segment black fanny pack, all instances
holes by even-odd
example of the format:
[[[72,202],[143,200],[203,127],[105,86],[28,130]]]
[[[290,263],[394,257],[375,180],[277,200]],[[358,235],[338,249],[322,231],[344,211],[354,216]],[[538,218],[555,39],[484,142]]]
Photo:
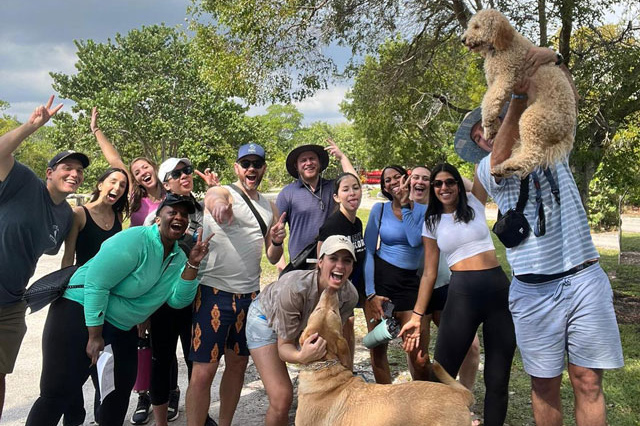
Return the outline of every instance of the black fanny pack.
[[[506,248],[513,248],[520,244],[527,239],[531,231],[530,226],[523,212],[528,198],[529,188],[529,177],[528,175],[521,181],[519,198],[515,209],[509,209],[503,216],[499,211],[497,220],[492,229],[495,234]]]

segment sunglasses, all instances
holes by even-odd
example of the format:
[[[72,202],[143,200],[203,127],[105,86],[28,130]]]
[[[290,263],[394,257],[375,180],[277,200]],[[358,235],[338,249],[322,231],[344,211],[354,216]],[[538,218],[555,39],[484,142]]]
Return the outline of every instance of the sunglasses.
[[[239,165],[244,169],[250,169],[248,168],[252,167],[255,169],[260,169],[265,165],[265,161],[263,159],[251,160],[246,160],[246,159],[238,162]]]
[[[182,174],[189,175],[193,174],[193,167],[191,166],[187,166],[180,169],[175,169],[168,173],[169,177],[173,178],[174,179],[178,179],[180,178]]]
[[[455,179],[449,178],[445,180],[434,180],[432,184],[436,188],[441,188],[442,186],[451,187],[455,186],[457,185],[457,181]]]

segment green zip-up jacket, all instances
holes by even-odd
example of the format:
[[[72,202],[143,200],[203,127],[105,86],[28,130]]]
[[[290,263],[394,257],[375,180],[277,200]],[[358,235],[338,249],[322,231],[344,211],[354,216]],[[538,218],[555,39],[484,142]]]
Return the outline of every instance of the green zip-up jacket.
[[[83,304],[85,313],[86,326],[100,326],[106,321],[120,329],[127,330],[144,321],[154,312],[166,302],[173,308],[183,308],[193,302],[199,280],[183,280],[181,276],[187,257],[176,242],[166,259],[162,259],[164,251],[161,241],[158,226],[154,225],[147,227],[133,227],[118,233],[105,241],[96,256],[90,260],[75,272],[70,281],[70,285],[84,285],[83,288],[67,289],[63,297]]]

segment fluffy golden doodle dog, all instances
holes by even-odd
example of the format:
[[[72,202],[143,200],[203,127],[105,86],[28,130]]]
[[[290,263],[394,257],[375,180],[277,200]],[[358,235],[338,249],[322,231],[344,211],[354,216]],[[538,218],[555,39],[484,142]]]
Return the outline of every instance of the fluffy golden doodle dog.
[[[359,377],[354,377],[350,369],[345,366],[349,359],[349,348],[341,333],[342,327],[336,293],[325,290],[305,329],[300,338],[301,343],[310,335],[317,332],[327,343],[327,353],[324,358],[303,368],[299,373],[298,402],[295,425],[300,426],[352,426],[359,425],[372,426],[381,425],[388,426],[435,425],[442,426],[471,425],[471,415],[468,407],[473,403],[473,396],[466,388],[449,376],[439,364],[433,364],[434,372],[442,383],[416,381],[392,385],[383,385],[367,383]]]
[[[529,79],[534,88],[535,96],[528,99],[528,105],[519,122],[520,140],[515,146],[511,157],[500,165],[492,169],[492,174],[499,176],[508,176],[514,174],[524,177],[537,166],[547,167],[565,158],[571,151],[574,139],[574,128],[576,121],[576,102],[570,82],[559,67],[552,63],[541,66]],[[495,9],[480,10],[469,22],[468,26],[462,37],[462,42],[472,51],[480,53],[484,58],[484,66],[488,89],[482,101],[482,122],[485,140],[494,138],[500,125],[498,117],[504,105],[510,98],[514,88],[523,78],[526,54],[534,44],[514,30],[505,16]]]

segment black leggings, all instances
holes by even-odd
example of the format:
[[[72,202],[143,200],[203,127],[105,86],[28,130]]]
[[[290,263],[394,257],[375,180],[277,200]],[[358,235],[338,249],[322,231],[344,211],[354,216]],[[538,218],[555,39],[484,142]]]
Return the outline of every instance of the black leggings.
[[[151,386],[150,393],[152,405],[161,405],[168,402],[170,391],[177,388],[178,373],[176,351],[178,337],[180,339],[188,371],[188,376],[190,380],[192,368],[192,362],[187,359],[190,350],[191,340],[192,309],[191,305],[181,309],[175,309],[164,303],[151,317],[151,336],[152,358]]]
[[[26,426],[56,426],[71,401],[75,400],[72,396],[82,391],[82,387],[89,375],[91,361],[86,354],[86,347],[88,340],[88,332],[84,319],[84,310],[82,304],[60,297],[50,306],[43,333],[42,347],[43,351],[43,364],[40,383],[40,396],[33,405],[26,422]],[[131,390],[135,382],[137,365],[137,331],[135,327],[128,331],[121,330],[105,321],[102,334],[106,345],[112,344],[115,363],[114,368],[115,390],[105,398],[101,406],[99,424],[103,426],[122,426],[126,416]]]
[[[483,323],[483,340],[485,355],[484,379],[486,390],[484,405],[484,426],[503,425],[506,415],[508,403],[508,387],[511,365],[516,345],[515,333],[512,318],[508,306],[509,281],[500,267],[487,270],[475,271],[453,271],[449,286],[447,302],[442,313],[436,344],[434,357],[452,377],[456,377],[473,339],[479,325]]]

